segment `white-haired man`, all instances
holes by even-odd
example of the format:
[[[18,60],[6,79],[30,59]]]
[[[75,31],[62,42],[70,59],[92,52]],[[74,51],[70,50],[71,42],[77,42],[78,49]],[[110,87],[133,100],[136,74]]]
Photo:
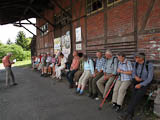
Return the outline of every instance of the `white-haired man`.
[[[10,80],[12,79],[12,85],[17,85],[16,81],[15,83],[15,78],[11,68],[12,64],[13,64],[15,63],[11,61],[10,58],[12,55],[12,53],[6,53],[8,54],[4,57],[3,57],[2,61],[6,71],[6,86],[7,88],[10,84]]]
[[[104,76],[101,77],[97,82],[97,86],[103,96],[103,98],[104,98],[106,94],[109,89],[109,88],[113,82],[117,73],[118,59],[115,57],[113,55],[111,50],[106,50],[105,57],[106,55],[106,60],[105,64],[103,68]]]

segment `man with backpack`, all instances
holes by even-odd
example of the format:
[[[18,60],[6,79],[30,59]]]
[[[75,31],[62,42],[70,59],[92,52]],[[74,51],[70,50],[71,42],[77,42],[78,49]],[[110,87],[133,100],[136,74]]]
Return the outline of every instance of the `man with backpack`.
[[[118,59],[114,56],[113,55],[111,50],[106,50],[105,57],[106,55],[106,60],[105,64],[103,68],[104,75],[97,81],[97,86],[103,96],[104,99],[105,97],[105,96],[110,87],[113,82],[115,78],[117,73]],[[104,85],[105,83],[105,87]]]
[[[140,102],[146,93],[147,91],[147,89],[152,80],[153,76],[153,64],[145,60],[145,54],[143,53],[136,53],[135,58],[136,62],[134,64],[132,76],[133,82],[132,80],[133,87],[133,91],[132,96],[127,109],[126,113],[120,116],[119,117],[120,120],[132,120],[133,116],[134,116],[134,112],[136,107]]]
[[[119,61],[118,66],[118,70],[117,68],[118,75],[119,75],[114,87],[113,91],[112,100],[112,107],[116,110],[114,111],[119,112],[123,103],[127,90],[131,83],[132,75],[132,63],[128,60],[127,59],[125,56],[126,55],[122,52],[119,52],[117,55]]]
[[[104,75],[103,72],[103,67],[105,63],[105,60],[102,56],[102,52],[101,51],[97,51],[96,53],[97,59],[96,58],[95,72],[93,76],[89,78],[89,97],[93,98],[92,99],[96,98],[98,93],[97,92],[97,88],[96,84],[97,80],[98,80]]]

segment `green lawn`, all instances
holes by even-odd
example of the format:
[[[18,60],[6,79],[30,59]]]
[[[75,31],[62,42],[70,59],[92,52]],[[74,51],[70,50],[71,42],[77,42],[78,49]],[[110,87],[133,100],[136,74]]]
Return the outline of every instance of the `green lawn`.
[[[20,67],[30,67],[31,65],[31,60],[25,60],[23,61],[18,61],[14,64],[13,65],[13,66]]]

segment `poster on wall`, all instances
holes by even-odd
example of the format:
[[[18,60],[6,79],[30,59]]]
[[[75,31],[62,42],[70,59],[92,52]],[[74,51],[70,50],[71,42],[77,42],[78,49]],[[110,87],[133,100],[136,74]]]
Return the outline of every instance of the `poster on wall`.
[[[70,36],[70,31],[67,31],[66,34],[61,37],[62,47],[62,52],[67,59],[68,57],[69,53],[70,55],[71,49],[71,43],[70,39],[71,41]]]
[[[76,42],[78,42],[82,41],[81,31],[81,27],[79,27],[75,29],[76,38]]]
[[[54,54],[57,54],[59,50],[60,52],[61,48],[61,38],[59,37],[60,38],[55,38],[54,41]]]
[[[80,43],[78,44],[76,44],[76,50],[82,50],[82,44]]]

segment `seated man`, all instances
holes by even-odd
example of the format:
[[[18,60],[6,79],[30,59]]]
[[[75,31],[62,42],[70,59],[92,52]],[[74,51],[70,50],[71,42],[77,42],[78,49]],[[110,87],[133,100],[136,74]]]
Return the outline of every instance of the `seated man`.
[[[104,74],[105,75],[101,77],[97,82],[97,86],[103,96],[103,99],[106,95],[106,94],[108,91],[110,87],[114,80],[117,73],[117,71],[118,61],[116,57],[114,57],[111,51],[112,50],[106,50],[105,57],[106,55],[106,60],[103,70]]]
[[[75,51],[73,53],[73,58],[72,63],[70,69],[70,70],[67,74],[67,81],[68,79],[70,86],[69,84],[69,88],[73,88],[74,87],[74,83],[73,80],[75,72],[77,71],[79,67],[80,59],[78,55],[78,53],[79,52]]]
[[[148,87],[152,80],[153,76],[153,64],[145,60],[145,54],[143,53],[136,53],[135,57],[136,61],[134,64],[132,76],[133,80],[133,83],[134,87],[132,88],[133,90],[132,96],[127,109],[126,113],[120,116],[119,117],[120,120],[132,120],[133,116],[134,116],[134,112],[136,107],[140,102],[146,93]]]
[[[89,78],[89,97],[92,97],[92,99],[96,98],[98,93],[97,92],[97,87],[96,82],[104,75],[103,72],[103,67],[105,63],[105,60],[102,56],[102,52],[98,51],[96,54],[97,57],[96,62],[95,72],[93,76],[94,77]]]
[[[92,60],[87,57],[89,56],[85,55],[84,56],[84,71],[82,75],[79,80],[78,86],[76,92],[77,94],[78,92],[81,96],[83,94],[84,90],[89,78],[90,77],[94,75],[94,64]]]
[[[123,101],[125,97],[127,90],[131,83],[132,75],[131,77],[132,73],[132,63],[125,58],[125,54],[121,52],[119,52],[117,56],[118,56],[118,58],[119,62],[117,71],[119,75],[119,77],[114,87],[112,99],[112,107],[115,108],[116,112],[118,112],[120,110],[123,103]]]

